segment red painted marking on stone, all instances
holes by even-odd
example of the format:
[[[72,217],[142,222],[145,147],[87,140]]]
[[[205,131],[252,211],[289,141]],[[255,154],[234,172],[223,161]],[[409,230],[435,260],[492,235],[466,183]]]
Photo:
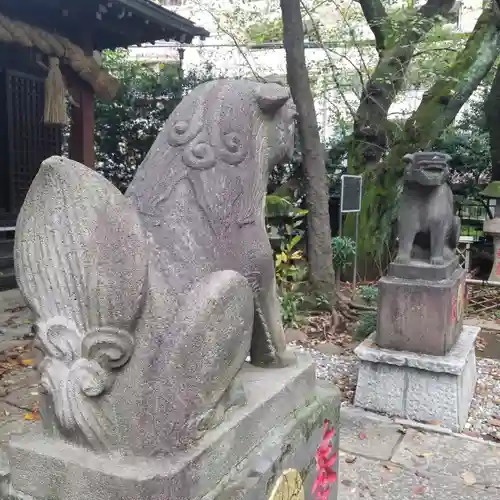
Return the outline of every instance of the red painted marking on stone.
[[[337,475],[333,468],[337,460],[337,454],[335,451],[332,455],[333,447],[332,440],[335,434],[335,430],[333,427],[329,428],[329,420],[324,420],[323,436],[319,446],[315,454],[317,475],[312,487],[311,493],[316,500],[327,500],[332,486],[337,481]]]

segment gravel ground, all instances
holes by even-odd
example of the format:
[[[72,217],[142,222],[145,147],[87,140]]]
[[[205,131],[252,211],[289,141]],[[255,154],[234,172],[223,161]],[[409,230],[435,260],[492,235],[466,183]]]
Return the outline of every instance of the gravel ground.
[[[342,392],[342,405],[348,405],[352,404],[356,385],[358,368],[358,359],[354,354],[350,353],[339,355],[330,355],[324,354],[312,348],[300,346],[300,350],[310,353],[316,363],[316,372],[319,379],[327,380],[336,384]]]
[[[491,359],[477,359],[477,381],[475,394],[472,403],[465,431],[469,434],[480,435],[500,441],[500,361]]]
[[[477,359],[477,378],[476,391],[472,403],[468,421],[464,430],[466,434],[500,442],[500,360],[484,359]],[[299,348],[310,353],[317,364],[317,378],[334,382],[340,389],[342,393],[342,405],[352,405],[356,385],[358,361],[355,355],[349,352],[341,355],[326,355],[312,348],[299,346]]]

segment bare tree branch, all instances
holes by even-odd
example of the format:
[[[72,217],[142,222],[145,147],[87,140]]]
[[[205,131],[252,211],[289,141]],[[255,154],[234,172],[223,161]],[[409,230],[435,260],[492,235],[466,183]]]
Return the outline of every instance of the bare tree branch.
[[[360,146],[358,150],[359,160],[366,166],[375,166],[378,162],[389,145],[386,127],[389,108],[402,88],[411,61],[418,45],[435,24],[438,16],[448,13],[456,0],[428,0],[426,4],[421,7],[416,14],[409,17],[406,27],[397,43],[393,46],[384,50],[374,71],[364,91],[357,113],[357,118],[354,125],[354,134]]]
[[[434,48],[430,48],[425,50],[415,52],[413,56],[413,60],[421,56],[428,55],[434,52],[442,52],[442,51],[446,52],[450,52],[457,53],[459,49],[448,47],[438,47]]]
[[[216,24],[217,27],[221,32],[230,37],[236,48],[245,61],[253,76],[255,80],[259,81],[263,80],[253,67],[247,55],[240,44],[235,35],[225,28],[221,23],[217,16],[210,10],[205,7],[203,3],[199,2],[195,2],[201,9],[210,15]]]
[[[368,76],[370,73],[364,59],[364,56],[359,43],[355,35],[355,31],[352,26],[349,20],[345,14],[344,10],[341,5],[338,4],[335,0],[331,0],[333,4],[342,18],[343,21],[349,29],[349,33],[353,46],[357,51],[360,58],[360,61],[363,66],[363,69]]]
[[[313,29],[316,38],[323,49],[331,67],[331,72],[332,78],[337,88],[346,107],[354,120],[355,117],[355,111],[350,104],[342,90],[340,82],[337,77],[335,70],[334,63],[328,49],[325,46],[322,40],[317,24],[310,11],[303,1],[299,0],[301,7],[306,13],[310,19]],[[360,78],[362,79],[361,73],[359,73]],[[352,66],[356,69],[355,65]]]

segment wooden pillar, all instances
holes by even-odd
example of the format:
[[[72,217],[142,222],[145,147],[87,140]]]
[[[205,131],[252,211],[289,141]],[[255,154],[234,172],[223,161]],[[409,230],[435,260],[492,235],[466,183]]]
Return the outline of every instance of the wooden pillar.
[[[95,168],[94,133],[94,96],[93,89],[84,81],[78,79],[75,83],[72,94],[74,99],[80,106],[72,106],[70,135],[69,144],[69,150],[70,158],[79,162],[91,168]]]
[[[79,162],[91,168],[95,168],[94,131],[94,92],[91,86],[80,78],[73,70],[70,70],[70,77],[69,86],[72,87],[70,91],[74,99],[80,106],[71,106],[71,125],[69,143],[69,152],[70,158]],[[92,33],[83,31],[77,38],[86,55],[93,55],[93,46]]]

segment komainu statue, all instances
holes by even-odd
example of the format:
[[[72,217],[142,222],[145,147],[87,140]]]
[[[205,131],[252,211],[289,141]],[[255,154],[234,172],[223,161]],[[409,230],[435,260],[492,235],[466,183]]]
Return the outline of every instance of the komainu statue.
[[[460,218],[454,215],[453,196],[447,181],[449,173],[449,156],[443,153],[427,152],[420,152],[413,154],[408,154],[403,158],[406,163],[404,175],[404,187],[400,203],[399,224],[399,250],[395,263],[400,264],[406,264],[412,261],[420,261],[436,266],[442,266],[455,258],[455,251],[460,235]]]
[[[125,196],[96,172],[68,159],[53,157],[44,161],[30,189],[18,219],[15,247],[16,271],[19,287],[35,314],[38,346],[45,357],[39,365],[44,395],[41,411],[44,425],[50,433],[87,448],[143,456],[161,456],[183,450],[222,420],[228,407],[245,403],[239,387],[238,375],[249,354],[254,365],[281,366],[288,363],[276,291],[272,255],[264,224],[264,201],[269,170],[293,151],[295,110],[288,91],[279,85],[245,81],[219,80],[203,84],[186,96],[169,118],[136,175]]]

